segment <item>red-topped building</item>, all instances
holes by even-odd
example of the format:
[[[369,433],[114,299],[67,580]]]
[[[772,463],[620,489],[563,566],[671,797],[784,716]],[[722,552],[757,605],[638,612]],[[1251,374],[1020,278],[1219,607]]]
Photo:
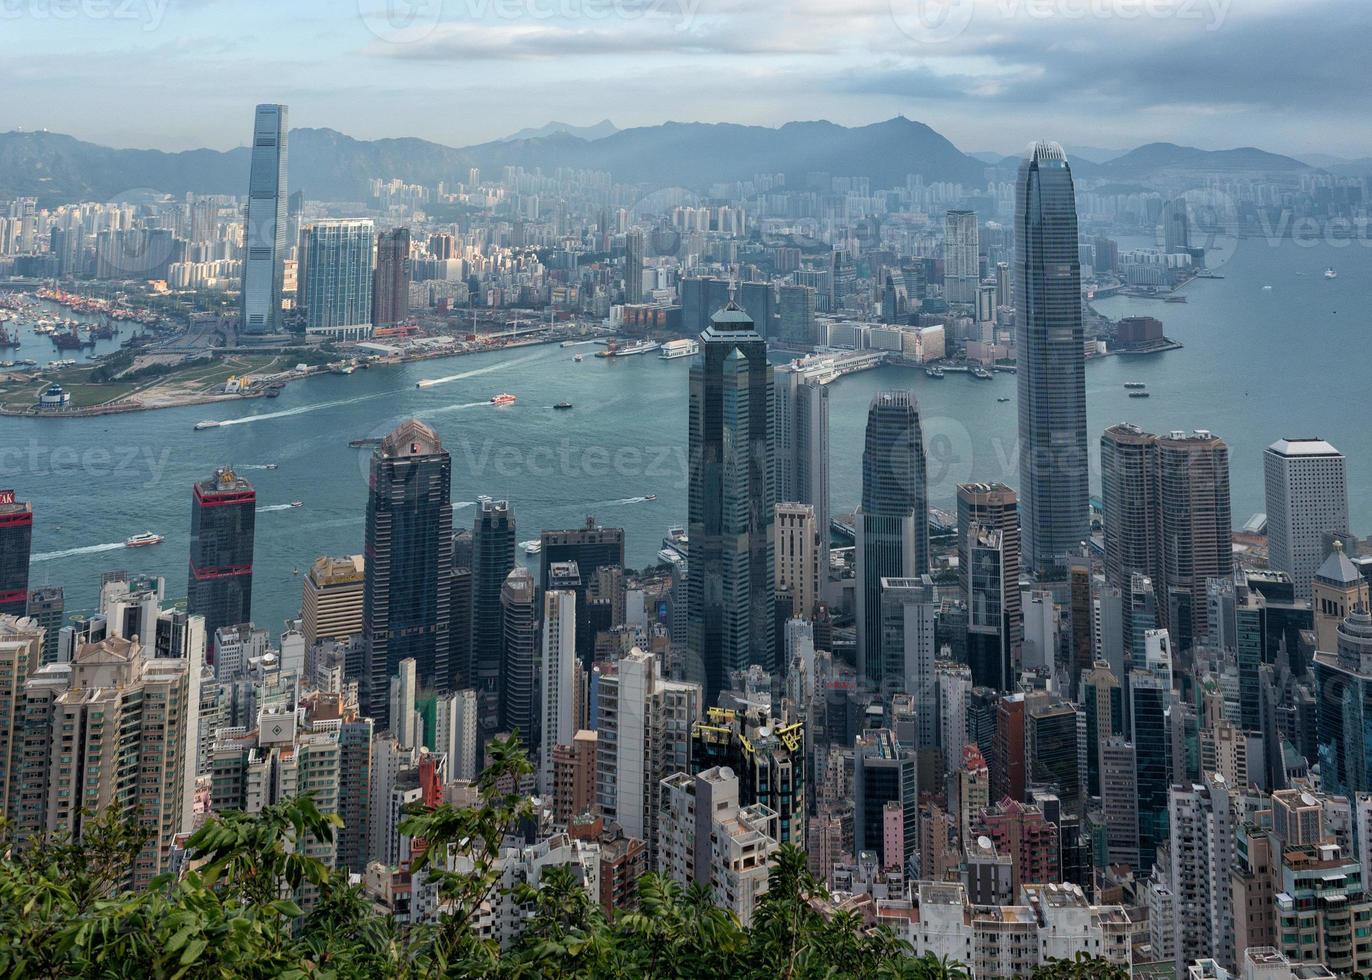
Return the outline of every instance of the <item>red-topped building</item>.
[[[33,516],[31,503],[16,500],[14,489],[0,490],[0,613],[25,617],[27,605]]]
[[[251,484],[228,467],[219,467],[213,476],[194,485],[188,582],[188,614],[204,616],[207,643],[213,644],[216,632],[221,627],[250,622],[256,503],[256,494]]]

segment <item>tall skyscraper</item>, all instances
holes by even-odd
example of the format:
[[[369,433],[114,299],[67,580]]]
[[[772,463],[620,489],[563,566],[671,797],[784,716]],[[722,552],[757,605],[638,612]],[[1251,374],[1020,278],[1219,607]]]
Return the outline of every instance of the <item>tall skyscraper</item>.
[[[971,304],[975,301],[977,288],[980,282],[979,269],[979,227],[976,213],[968,210],[949,210],[945,215],[944,260],[944,296],[948,303]]]
[[[206,636],[212,639],[219,628],[250,622],[255,529],[256,495],[252,485],[229,468],[220,466],[213,476],[194,485],[193,490],[187,612],[204,617]]]
[[[713,316],[710,325],[701,335],[702,354],[691,365],[689,424],[689,537],[690,543],[688,677],[702,682],[706,704],[713,704],[730,671],[756,663],[771,671],[775,666],[775,622],[771,528],[774,516],[774,489],[772,425],[773,370],[767,359],[766,343],[746,313],[732,302]]]
[[[242,267],[242,331],[247,334],[271,334],[281,331],[281,307],[287,227],[287,106],[263,104],[256,106],[244,243],[246,252]]]
[[[46,631],[43,645],[43,663],[51,663],[58,659],[60,632],[65,623],[64,589],[60,586],[39,586],[30,591],[26,615]]]
[[[503,620],[500,596],[506,578],[514,567],[517,529],[514,511],[508,502],[483,497],[479,500],[472,538],[472,577],[470,675],[462,681],[463,685],[477,690],[480,701],[481,730],[478,736],[482,744],[498,729],[500,672],[503,637]]]
[[[644,237],[641,231],[634,229],[625,234],[625,302],[632,304],[640,303],[643,299]]]
[[[893,802],[899,806],[903,833],[902,847],[906,861],[918,844],[918,811],[916,754],[903,748],[889,729],[866,730],[856,739],[854,749],[853,799],[854,805],[854,850],[882,852],[885,806]],[[894,863],[888,859],[884,864]]]
[[[1324,559],[1322,537],[1325,532],[1345,533],[1349,528],[1345,458],[1333,445],[1319,438],[1280,439],[1268,447],[1264,454],[1264,475],[1270,566],[1291,574],[1298,598],[1309,598],[1312,577]]]
[[[582,721],[583,712],[580,706],[584,688],[584,677],[576,652],[576,593],[564,590],[555,590],[543,593],[541,713],[541,749],[539,759],[540,786],[544,793],[553,793],[553,769],[555,750],[558,745],[571,746]]]
[[[1011,651],[1017,650],[1023,642],[1024,632],[1021,591],[1019,587],[1020,573],[1020,531],[1017,494],[1003,482],[962,484],[957,488],[958,558],[958,582],[965,599],[970,596],[970,542],[968,530],[975,524],[1000,531],[1004,566],[1003,573],[1006,584],[1005,611],[1009,618]]]
[[[779,325],[779,339],[792,346],[809,347],[815,343],[815,318],[817,295],[814,286],[783,284],[778,287]]]
[[[1176,430],[1158,439],[1161,575],[1154,579],[1155,587],[1160,580],[1167,591],[1159,602],[1166,606],[1166,623],[1179,650],[1186,651],[1197,638],[1209,633],[1206,582],[1212,578],[1226,578],[1232,574],[1233,557],[1227,444],[1209,432],[1199,430],[1189,435]]]
[[[1025,564],[1036,573],[1056,567],[1087,538],[1089,514],[1089,464],[1087,438],[1084,351],[1077,222],[1073,182],[1065,153],[1056,142],[1032,143],[1018,171],[1015,208],[1015,293],[1022,546]]]
[[[775,381],[774,450],[776,463],[775,496],[778,501],[796,501],[814,506],[819,550],[817,557],[820,589],[828,579],[830,550],[829,411],[829,389],[816,379],[807,377],[791,365],[776,368]]]
[[[1157,519],[1157,437],[1134,424],[1122,423],[1107,428],[1101,438],[1101,471],[1106,583],[1124,593],[1129,591],[1132,574],[1156,576],[1159,546]]]
[[[924,450],[918,405],[910,391],[877,392],[869,405],[863,459],[862,503],[855,517],[856,541],[856,638],[859,676],[877,685],[882,680],[869,669],[869,660],[876,661],[880,639],[881,578],[917,578],[928,569],[928,506]]]
[[[383,729],[388,723],[388,681],[404,658],[414,658],[420,688],[445,692],[453,687],[449,642],[450,592],[452,565],[452,507],[450,497],[451,459],[435,431],[415,418],[403,422],[375,448],[371,460],[364,546],[365,573],[363,610],[364,664],[359,684],[365,712]]]
[[[342,340],[362,340],[370,334],[372,313],[373,265],[376,242],[373,223],[368,219],[315,222],[302,232],[305,254],[305,278],[300,288],[304,299],[306,333]]]
[[[914,699],[917,727],[914,749],[933,749],[939,747],[939,685],[935,674],[937,605],[932,579],[927,575],[916,578],[882,578],[882,612],[880,646],[880,672],[875,675],[881,683],[883,693],[895,691],[905,692]]]
[[[523,745],[531,747],[538,744],[538,703],[536,699],[538,684],[538,616],[535,584],[531,573],[523,566],[516,566],[507,576],[501,590],[502,645],[501,650],[500,695],[502,729],[511,732],[517,731]]]
[[[33,515],[31,503],[16,500],[13,489],[0,490],[0,613],[23,617],[27,610]]]
[[[409,314],[409,287],[411,278],[410,257],[410,230],[403,227],[379,233],[376,245],[376,264],[372,294],[371,322],[375,326],[391,326],[405,320]]]
[[[779,597],[783,590],[790,600],[792,616],[808,618],[814,615],[820,598],[820,571],[818,561],[818,532],[814,509],[810,504],[785,502],[777,504],[775,522],[775,584]]]
[[[577,600],[576,646],[583,670],[589,670],[595,656],[595,639],[599,623],[586,612],[590,586],[602,569],[624,567],[624,529],[599,526],[594,517],[588,517],[584,527],[565,530],[545,530],[541,532],[540,593],[547,594],[551,589],[568,588],[575,592]],[[575,566],[578,582],[557,584],[552,581],[552,569],[569,563]]]
[[[971,670],[973,685],[1003,692],[1011,688],[1013,676],[1006,597],[1011,587],[1005,576],[1005,562],[1004,539],[1001,531],[973,524],[969,528],[969,579],[967,631],[967,661]]]

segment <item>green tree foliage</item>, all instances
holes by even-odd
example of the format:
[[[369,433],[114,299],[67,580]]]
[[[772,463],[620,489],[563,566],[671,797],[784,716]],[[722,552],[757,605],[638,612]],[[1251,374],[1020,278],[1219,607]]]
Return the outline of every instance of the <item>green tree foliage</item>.
[[[546,869],[537,887],[517,885],[513,896],[530,914],[518,944],[504,953],[475,929],[483,904],[498,886],[501,842],[530,811],[516,787],[532,768],[514,738],[490,743],[491,765],[478,777],[483,801],[478,807],[415,807],[400,828],[421,847],[411,871],[436,889],[442,906],[437,922],[410,926],[378,913],[363,891],[307,853],[307,844],[330,841],[341,822],[306,797],[278,803],[256,814],[222,813],[203,824],[188,840],[188,871],[136,891],[127,887],[134,857],[148,840],[137,823],[107,815],[89,818],[81,841],[52,837],[19,843],[6,827],[0,871],[0,977],[253,978],[585,978],[726,976],[762,980],[847,977],[958,980],[969,977],[962,965],[915,955],[886,929],[868,929],[853,914],[822,914],[822,888],[808,871],[803,853],[789,846],[780,851],[750,929],[712,902],[709,890],[646,874],[639,883],[639,908],[608,917],[565,866]],[[1111,973],[1044,972],[1034,976],[1115,976]],[[307,888],[313,900],[307,914],[296,901]],[[1044,969],[1064,970],[1080,964],[1056,963]]]

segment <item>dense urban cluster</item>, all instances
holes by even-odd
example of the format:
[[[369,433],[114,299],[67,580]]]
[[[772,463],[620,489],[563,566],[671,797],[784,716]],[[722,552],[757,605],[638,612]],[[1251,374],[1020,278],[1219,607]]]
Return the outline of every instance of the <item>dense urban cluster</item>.
[[[1199,228],[1187,197],[1080,188],[1059,145],[1035,142],[1009,179],[872,189],[866,179],[812,173],[801,188],[776,173],[698,196],[675,190],[636,203],[605,173],[506,173],[429,187],[381,177],[369,182],[375,218],[334,217],[286,187],[286,107],[257,107],[248,197],[39,209],[27,198],[0,217],[0,272],[34,279],[138,281],[155,294],[197,293],[187,330],[261,348],[304,340],[353,359],[403,355],[435,340],[481,344],[475,310],[530,309],[549,324],[600,323],[622,341],[689,357],[688,512],[648,568],[629,566],[625,530],[601,523],[519,532],[517,501],[480,496],[468,527],[454,519],[454,464],[439,426],[411,418],[371,444],[361,552],[318,558],[303,576],[298,613],[278,636],[253,620],[258,495],[245,475],[224,464],[190,487],[191,538],[184,604],[155,576],[101,573],[98,608],[70,615],[61,586],[30,584],[30,543],[43,506],[0,496],[0,795],[8,850],[0,869],[0,970],[17,975],[515,975],[1302,978],[1372,975],[1372,547],[1351,532],[1344,456],[1326,440],[1275,433],[1263,457],[1266,517],[1233,531],[1227,442],[1207,429],[1153,433],[1129,423],[1087,428],[1086,360],[1167,349],[1159,319],[1103,320],[1088,303],[1098,291],[1161,295],[1206,270],[1208,235],[1258,227],[1269,206],[1303,195],[1338,210],[1350,185],[1313,176],[1285,189],[1248,177],[1206,191],[1232,208],[1220,225]],[[914,390],[879,391],[865,418],[860,505],[848,516],[830,505],[829,384],[880,362],[1016,378],[1018,481],[958,484],[955,513],[933,510],[924,419]],[[1157,248],[1121,250],[1104,228],[1162,229]]]

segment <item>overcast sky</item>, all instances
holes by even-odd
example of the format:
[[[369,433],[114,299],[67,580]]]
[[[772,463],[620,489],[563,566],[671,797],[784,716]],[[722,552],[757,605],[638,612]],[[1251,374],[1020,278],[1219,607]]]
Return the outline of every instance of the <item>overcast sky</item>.
[[[1071,144],[1122,149],[1158,139],[1210,148],[1253,145],[1280,152],[1372,156],[1371,78],[1365,47],[1372,34],[1371,0],[332,0],[0,0],[0,130],[46,128],[115,146],[225,148],[246,143],[254,102],[286,102],[293,126],[331,127],[361,138],[417,136],[455,145],[479,142],[556,119],[583,126],[607,117],[622,128],[672,120],[766,124],[823,118],[854,126],[901,114],[930,124],[966,151],[1016,152],[1031,138],[1046,136]]]

